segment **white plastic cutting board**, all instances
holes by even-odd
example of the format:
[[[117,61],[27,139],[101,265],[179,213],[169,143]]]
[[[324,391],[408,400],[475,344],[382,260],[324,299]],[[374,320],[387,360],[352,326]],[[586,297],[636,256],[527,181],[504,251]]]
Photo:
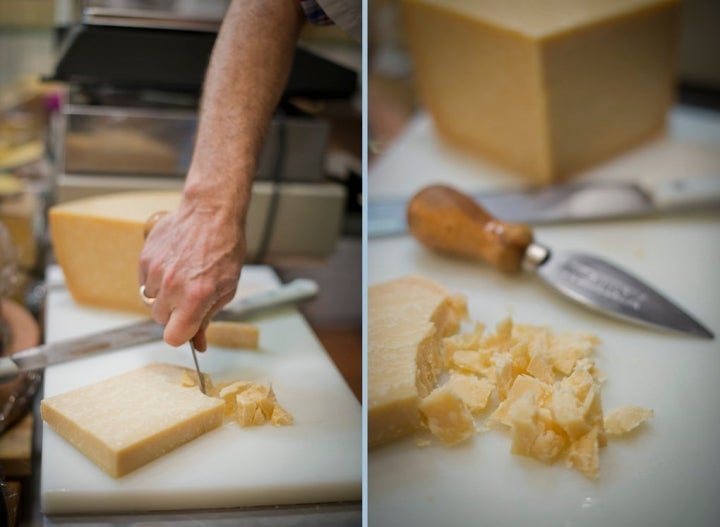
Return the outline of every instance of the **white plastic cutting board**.
[[[280,403],[294,415],[295,425],[285,427],[264,426],[244,429],[229,422],[118,480],[108,476],[45,425],[43,429],[41,473],[42,510],[45,514],[121,512],[223,508],[250,506],[329,502],[360,499],[362,478],[361,421],[360,406],[307,324],[295,308],[285,307],[254,318],[260,329],[260,351],[212,349],[198,356],[202,370],[218,381],[238,379],[270,381]],[[49,397],[156,361],[174,363],[193,368],[189,347],[173,348],[158,342],[50,367],[45,374],[44,396]],[[76,305],[65,288],[54,286],[52,278],[48,297],[46,336],[49,342],[115,327],[135,321],[142,317],[104,310],[86,308]],[[270,268],[245,266],[237,296],[271,289],[279,284]]]
[[[612,441],[601,452],[599,481],[590,481],[560,462],[552,466],[510,454],[510,436],[497,431],[483,432],[459,447],[447,448],[434,441],[430,447],[418,447],[415,436],[368,452],[368,525],[428,527],[440,525],[631,527],[720,526],[720,214],[674,217],[551,226],[534,229],[537,240],[549,246],[590,252],[610,260],[640,276],[695,315],[719,337],[711,341],[645,329],[600,316],[560,297],[530,274],[510,279],[480,264],[443,257],[427,251],[408,236],[371,240],[368,245],[368,282],[373,284],[414,272],[436,279],[451,291],[467,294],[471,316],[492,326],[510,313],[516,321],[548,325],[557,330],[589,330],[603,339],[595,359],[608,378],[602,393],[605,410],[629,403],[654,409],[656,415],[639,433]],[[468,191],[523,183],[497,168],[446,149],[436,139],[429,118],[421,114],[389,152],[370,170],[369,195],[408,195],[427,184],[444,181]],[[713,173],[720,177],[720,116],[679,108],[672,112],[669,135],[581,175],[578,179],[663,180]]]

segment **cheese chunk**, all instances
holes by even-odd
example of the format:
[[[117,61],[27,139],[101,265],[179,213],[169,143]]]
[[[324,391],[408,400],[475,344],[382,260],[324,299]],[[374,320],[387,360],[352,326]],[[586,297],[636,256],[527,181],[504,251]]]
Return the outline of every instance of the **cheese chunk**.
[[[259,328],[252,324],[239,322],[223,321],[213,321],[208,326],[206,330],[206,338],[208,344],[220,347],[242,349],[257,349],[259,338]]]
[[[441,339],[458,331],[461,320],[467,316],[465,303],[457,297],[453,297],[440,285],[430,280],[416,276],[410,276],[369,287],[368,296],[368,440],[370,447],[399,438],[420,428],[421,422],[418,406],[420,399],[428,395],[435,386],[442,363],[440,349]]]
[[[407,39],[415,67],[415,78],[420,98],[432,116],[438,133],[447,143],[472,152],[541,183],[551,183],[630,148],[660,132],[665,127],[666,115],[673,98],[673,65],[677,41],[679,0],[611,0],[607,1],[539,0],[532,2],[481,0],[404,0],[404,10]]]
[[[81,199],[54,206],[49,210],[49,223],[51,239],[56,258],[64,273],[67,287],[75,301],[81,304],[147,314],[149,310],[143,303],[139,294],[138,271],[138,259],[144,243],[144,228],[146,220],[155,212],[175,210],[180,202],[180,191],[152,191],[120,193]]]
[[[473,418],[467,406],[459,395],[455,393],[451,385],[447,384],[437,388],[419,403],[419,408],[430,431],[447,445],[453,445],[464,441],[473,435],[476,430]]]
[[[480,378],[474,375],[453,372],[448,380],[447,384],[450,389],[461,398],[471,413],[478,413],[485,409],[488,403],[489,399],[495,388],[495,386],[485,378]]]
[[[594,428],[569,446],[566,458],[566,466],[574,468],[590,479],[597,479],[599,475],[599,447],[598,430]]]
[[[653,417],[654,411],[636,406],[624,406],[619,408],[614,409],[608,413],[604,420],[604,425],[606,433],[614,435],[618,435],[632,431],[645,421]]]
[[[41,415],[44,421],[61,436],[111,476],[120,477],[213,429],[222,425],[225,403],[221,400],[203,395],[198,389],[182,386],[186,368],[167,364],[154,364],[62,394],[45,399],[41,403]]]

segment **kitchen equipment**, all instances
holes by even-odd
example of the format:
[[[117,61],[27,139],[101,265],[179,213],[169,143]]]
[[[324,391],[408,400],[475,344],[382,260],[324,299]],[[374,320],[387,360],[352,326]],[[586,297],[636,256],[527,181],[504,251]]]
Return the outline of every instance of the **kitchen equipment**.
[[[51,365],[100,353],[147,343],[162,339],[164,327],[151,320],[143,320],[132,324],[76,338],[51,342],[19,352],[10,357],[0,359],[0,382],[12,379],[21,372],[42,369]],[[296,279],[275,289],[244,298],[228,305],[215,316],[213,320],[238,320],[265,310],[295,303],[312,298],[317,295],[318,289],[315,281],[304,279]]]
[[[60,514],[98,515],[106,523],[110,512],[133,514],[153,510],[152,521],[164,521],[163,512],[254,507],[258,514],[264,513],[262,507],[290,504],[360,501],[362,476],[361,414],[359,405],[303,317],[292,306],[251,319],[260,328],[260,350],[226,349],[210,346],[203,356],[203,370],[219,383],[238,379],[271,383],[278,400],[294,417],[294,425],[278,428],[268,426],[241,428],[231,421],[122,478],[112,479],[48,427],[43,428],[40,489],[42,511],[53,520]],[[48,397],[155,362],[173,363],[191,368],[187,349],[175,349],[160,342],[131,347],[122,353],[94,356],[50,367],[45,371],[44,396]],[[99,332],[140,320],[139,316],[77,306],[63,286],[57,267],[49,268],[49,280],[53,285],[48,293],[46,339],[49,343],[86,334],[91,328]],[[236,298],[277,289],[279,281],[271,269],[261,266],[244,266]],[[183,520],[193,516],[187,511]]]
[[[715,338],[711,332],[649,286],[610,263],[586,254],[556,251],[534,242],[530,227],[523,224],[507,224],[493,218],[468,196],[448,186],[436,185],[424,188],[413,197],[408,206],[408,223],[412,235],[429,248],[453,255],[483,260],[507,274],[517,274],[522,268],[536,272],[547,283],[570,298],[609,315],[661,328],[674,330],[706,338]]]
[[[52,76],[54,80],[66,81],[92,89],[110,87],[134,90],[140,88],[195,94],[199,93],[209,57],[229,0],[197,2],[178,0],[161,2],[136,2],[129,0],[116,0],[110,6],[99,2],[85,3],[81,22],[70,26],[64,34]],[[356,72],[330,61],[310,50],[298,48],[294,55],[292,68],[284,93],[285,97],[347,98],[354,94],[358,85]]]
[[[143,177],[183,178],[188,169],[197,127],[198,114],[193,108],[139,107],[112,105],[67,104],[62,107],[57,123],[58,171],[63,174],[90,175],[97,177],[119,175]],[[271,120],[260,155],[255,179],[264,181],[278,178],[284,182],[320,182],[324,180],[324,162],[330,129],[328,121],[310,116],[275,115]],[[282,154],[293,161],[283,164],[280,174],[275,174],[276,159]]]
[[[620,181],[604,181],[560,184],[549,187],[473,193],[472,198],[493,216],[503,221],[517,223],[543,224],[642,217],[658,214],[683,213],[713,209],[720,210],[720,174],[716,175],[672,180],[653,185]],[[407,232],[406,214],[408,199],[379,198],[369,199],[367,229],[368,237],[399,235]]]

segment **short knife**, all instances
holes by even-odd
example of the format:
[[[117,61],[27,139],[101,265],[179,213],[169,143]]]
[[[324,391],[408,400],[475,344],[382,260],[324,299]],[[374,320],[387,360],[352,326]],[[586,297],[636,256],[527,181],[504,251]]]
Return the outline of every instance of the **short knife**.
[[[0,382],[10,381],[22,371],[39,370],[51,365],[100,353],[148,343],[162,339],[164,327],[151,320],[146,320],[118,328],[89,335],[50,343],[24,350],[9,357],[0,358]],[[308,279],[296,279],[275,289],[250,296],[231,303],[218,313],[213,320],[223,320],[228,321],[245,319],[252,314],[283,305],[288,305],[311,299],[317,295],[318,289],[317,283]]]
[[[407,209],[407,221],[411,234],[426,247],[444,253],[481,260],[508,274],[518,273],[523,269],[536,272],[544,281],[566,296],[586,306],[618,318],[710,339],[714,338],[714,334],[676,305],[639,279],[608,262],[587,254],[552,250],[534,241],[529,225],[504,223],[491,216],[470,197],[450,187],[435,185],[423,189],[411,199]]]

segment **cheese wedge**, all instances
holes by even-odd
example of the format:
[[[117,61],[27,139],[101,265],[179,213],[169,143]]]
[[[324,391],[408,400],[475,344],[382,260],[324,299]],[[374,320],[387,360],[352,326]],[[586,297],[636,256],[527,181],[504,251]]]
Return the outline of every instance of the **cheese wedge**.
[[[149,310],[143,303],[139,294],[138,271],[138,259],[144,243],[144,225],[149,216],[155,212],[176,210],[180,201],[180,191],[147,191],[120,193],[82,199],[53,206],[49,212],[49,225],[52,244],[56,258],[64,273],[67,286],[74,300],[80,304],[147,314]]]
[[[466,305],[462,299],[450,295],[445,289],[435,282],[419,276],[409,276],[369,287],[368,296],[368,444],[373,446],[388,442],[413,432],[422,426],[418,406],[419,401],[434,389],[442,364],[440,352],[441,339],[454,333],[459,329],[460,321],[467,316]]]
[[[183,386],[183,376],[188,370],[178,366],[166,364],[153,364],[145,367],[62,394],[44,399],[40,406],[42,419],[56,432],[112,477],[120,477],[140,467],[222,424],[225,407],[224,400],[203,395],[198,389]]]
[[[406,36],[415,67],[415,78],[420,98],[432,116],[437,132],[446,143],[469,151],[541,183],[551,183],[619,153],[657,134],[664,128],[667,112],[673,99],[674,60],[677,44],[679,0],[619,0],[597,1],[560,0],[514,1],[476,0],[404,0]]]

